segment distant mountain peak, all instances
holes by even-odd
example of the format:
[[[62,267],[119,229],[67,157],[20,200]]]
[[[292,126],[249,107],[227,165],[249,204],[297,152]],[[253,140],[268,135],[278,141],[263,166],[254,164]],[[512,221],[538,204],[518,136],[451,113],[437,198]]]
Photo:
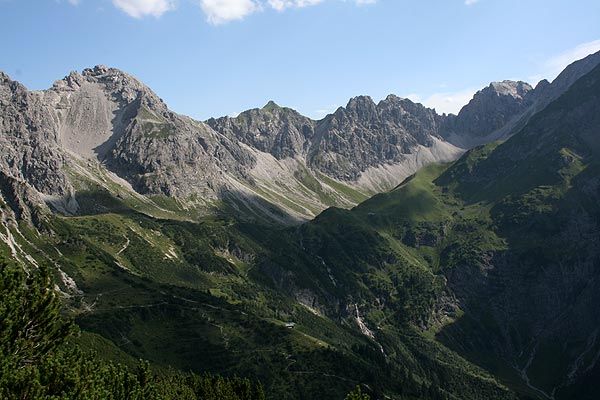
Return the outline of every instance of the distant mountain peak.
[[[351,108],[362,105],[375,105],[375,103],[371,97],[372,96],[364,95],[360,95],[358,96],[352,97],[349,101],[346,108]]]
[[[263,106],[262,110],[267,111],[273,111],[282,109],[282,107],[278,105],[275,101],[271,100],[264,106]]]
[[[535,91],[530,84],[520,81],[505,80],[500,82],[493,82],[475,94],[468,104],[464,106],[456,117],[452,117],[447,121],[446,134],[453,134],[461,137],[460,146],[470,147],[476,144],[484,143],[494,139],[488,137],[507,125],[508,122],[524,113],[533,104]]]
[[[400,97],[394,94],[390,94],[386,96],[386,98],[381,102],[399,102],[406,101],[406,100],[410,101],[410,99]]]
[[[535,87],[535,90],[538,90],[543,89],[550,85],[550,83],[547,79],[543,79],[539,81]]]
[[[0,82],[2,82],[2,83],[7,81],[11,81],[10,76],[2,71],[0,71]]]
[[[533,89],[531,85],[527,83],[522,81],[517,81],[506,80],[499,82],[493,82],[487,87],[500,95],[510,96],[516,99],[522,99]]]
[[[83,70],[82,75],[86,75],[95,76],[104,74],[108,72],[109,70],[114,71],[118,71],[122,73],[124,73],[123,72],[113,68],[110,68],[104,65],[97,65],[93,68],[87,68]]]
[[[377,105],[370,96],[361,95],[350,99],[345,109],[345,112],[351,114],[360,119],[371,119],[375,117]]]

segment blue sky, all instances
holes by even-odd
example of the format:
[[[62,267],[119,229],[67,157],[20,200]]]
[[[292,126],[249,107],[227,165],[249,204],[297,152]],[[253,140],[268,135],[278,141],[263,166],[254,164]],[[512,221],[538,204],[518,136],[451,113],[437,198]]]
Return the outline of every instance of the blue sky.
[[[44,89],[70,72],[99,64],[120,68],[136,76],[153,89],[174,111],[200,119],[236,113],[275,100],[278,104],[295,108],[307,116],[318,118],[357,95],[370,95],[377,101],[392,93],[421,102],[440,111],[455,112],[479,89],[495,80],[520,79],[534,84],[541,78],[553,79],[568,62],[600,49],[600,0],[223,0],[0,0],[0,32],[3,48],[0,69],[32,89]]]

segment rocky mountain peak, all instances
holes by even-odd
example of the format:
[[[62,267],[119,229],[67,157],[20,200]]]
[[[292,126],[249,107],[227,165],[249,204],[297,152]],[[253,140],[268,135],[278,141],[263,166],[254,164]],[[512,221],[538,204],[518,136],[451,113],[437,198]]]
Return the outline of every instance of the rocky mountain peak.
[[[547,87],[550,86],[550,82],[546,79],[541,79],[535,87],[535,89],[536,91],[543,90]]]
[[[350,99],[345,109],[349,113],[354,114],[360,118],[363,118],[371,116],[376,112],[376,104],[370,96],[358,96]]]
[[[0,92],[0,101],[3,96],[8,96],[11,94],[19,93],[24,94],[28,92],[24,85],[16,81],[13,81],[8,74],[0,71],[0,90],[5,93]]]
[[[93,68],[85,68],[80,75],[77,71],[73,71],[64,78],[55,82],[49,92],[59,93],[78,92],[86,85],[86,89],[82,91],[88,98],[91,91],[100,93],[101,91],[109,100],[116,101],[122,107],[123,107],[137,100],[143,100],[148,107],[157,107],[164,111],[166,110],[166,106],[162,100],[149,88],[136,78],[116,68],[110,68],[102,65],[98,65]]]
[[[262,152],[272,154],[276,159],[291,158],[304,154],[308,148],[308,139],[314,135],[314,121],[304,116],[292,109],[280,106],[271,100],[261,109],[256,108],[242,112],[236,118],[226,117],[209,119],[206,123],[213,129],[234,142],[240,141]]]
[[[75,91],[79,89],[85,82],[85,78],[76,71],[73,71],[68,75],[62,79],[55,82],[50,90],[61,91]]]
[[[0,71],[0,84],[4,84],[11,81],[10,76],[2,71]]]
[[[493,82],[487,87],[498,95],[503,96],[510,96],[516,99],[524,99],[533,89],[528,83],[521,81],[515,81],[505,80],[501,82]],[[482,92],[486,91],[484,89]]]
[[[116,69],[110,69],[104,65],[97,65],[93,68],[87,68],[83,70],[82,74],[85,76],[100,76],[105,74],[110,71],[108,70],[116,71],[122,73],[124,73],[123,72]]]
[[[350,98],[349,100],[346,107],[347,109],[352,108],[359,106],[369,106],[375,104],[371,96],[365,95],[361,95]]]
[[[316,140],[312,145],[310,165],[329,175],[345,181],[357,181],[369,168],[377,168],[406,161],[421,147],[431,148],[439,136],[441,118],[433,110],[394,95],[390,95],[376,105],[370,96],[360,96],[350,99],[346,108],[341,108],[317,123]],[[439,159],[446,159],[447,155],[443,150],[439,155]]]
[[[317,122],[271,100],[262,107],[245,111],[235,118],[226,117],[199,122],[172,112],[156,94],[136,78],[120,70],[100,65],[69,74],[45,91],[31,92],[4,73],[0,75],[0,140],[7,154],[0,155],[0,169],[9,177],[28,183],[39,192],[47,195],[64,196],[71,192],[69,178],[62,173],[63,163],[74,161],[101,161],[103,167],[129,182],[138,193],[183,197],[197,195],[209,202],[219,198],[232,187],[246,191],[277,178],[276,192],[286,183],[296,193],[299,186],[312,190],[336,191],[332,185],[318,186],[308,178],[324,176],[372,193],[391,188],[427,162],[452,160],[465,149],[487,141],[499,131],[545,100],[538,92],[549,98],[600,59],[597,55],[572,65],[551,84],[541,81],[535,91],[528,83],[509,81],[495,82],[478,92],[457,116],[441,116],[425,106],[391,94],[376,104],[370,96],[358,96],[350,99],[346,105]],[[327,197],[327,205],[339,204]]]
[[[275,101],[271,100],[261,109],[264,111],[270,112],[283,110],[283,108],[278,105]]]
[[[535,91],[527,82],[506,80],[501,82],[493,82],[485,88],[477,92],[469,103],[463,107],[456,117],[452,116],[445,121],[444,132],[445,136],[449,138],[453,136],[461,138],[459,145],[466,147],[470,147],[488,139],[483,139],[493,134],[514,118],[518,117],[531,107],[535,99]]]
[[[434,115],[435,114],[434,110],[428,108],[419,103],[415,103],[411,100],[407,98],[402,98],[393,94],[390,94],[384,99],[380,101],[377,105],[377,109],[380,114],[383,113],[390,112],[397,116],[408,113],[412,114],[417,113],[421,113],[423,112]],[[382,118],[386,118],[387,114],[381,116]]]
[[[27,90],[22,84],[11,80],[7,74],[0,72],[0,149],[0,194],[17,217],[24,219],[30,222],[36,208],[41,202],[38,192],[48,196],[62,197],[71,191],[71,187],[62,170],[64,160],[56,148],[56,142],[58,127],[50,109],[43,103],[38,95]]]
[[[405,98],[402,98],[394,94],[388,94],[385,99],[381,101],[388,102],[401,102],[404,100],[409,100]]]

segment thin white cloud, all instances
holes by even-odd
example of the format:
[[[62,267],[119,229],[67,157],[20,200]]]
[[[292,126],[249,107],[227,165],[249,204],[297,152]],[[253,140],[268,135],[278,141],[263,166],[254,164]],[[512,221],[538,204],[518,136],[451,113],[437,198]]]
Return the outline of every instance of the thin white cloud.
[[[415,102],[421,103],[427,107],[435,109],[438,113],[454,114],[458,114],[461,108],[471,100],[478,89],[472,88],[468,88],[453,92],[439,92],[431,94],[425,97],[414,93],[406,95],[405,97]]]
[[[539,69],[539,73],[530,77],[529,81],[533,84],[544,78],[552,80],[570,64],[589,55],[600,51],[600,39],[581,44],[549,58],[541,63]],[[405,96],[413,101],[421,103],[430,108],[435,108],[438,113],[450,113],[457,114],[463,106],[467,104],[472,99],[474,94],[480,89],[472,87],[453,92],[447,91],[439,92],[424,96],[413,93]],[[511,80],[519,80],[515,78]]]
[[[252,0],[201,0],[200,5],[207,18],[207,20],[210,24],[217,25],[236,20],[240,20],[252,13],[261,9],[260,4]]]
[[[153,16],[158,18],[166,12],[175,8],[175,0],[112,0],[113,5],[126,13],[132,17],[137,18],[142,18],[148,16]]]
[[[321,119],[326,116],[326,115],[331,114],[341,106],[333,104],[332,104],[316,110],[313,112],[311,117],[315,119]]]
[[[268,0],[268,5],[274,9],[278,11],[282,11],[288,8],[301,8],[315,5],[322,2],[324,0]]]
[[[253,13],[262,11],[269,8],[273,9],[280,12],[291,8],[303,8],[317,5],[326,1],[324,0],[200,0],[200,5],[206,16],[207,20],[210,24],[217,25],[236,20],[241,20]],[[375,4],[378,0],[352,0],[350,1],[358,5]],[[349,0],[342,0],[345,2]]]
[[[464,4],[468,6],[475,4],[479,2],[479,0],[465,0]]]
[[[600,51],[600,39],[589,42],[583,43],[571,49],[565,51],[550,58],[542,63],[541,72],[531,77],[535,79],[533,82],[537,82],[543,77],[551,81],[570,64],[575,61],[582,59],[589,55]]]
[[[207,22],[213,25],[218,25],[237,20],[241,20],[253,13],[262,11],[267,8],[269,8],[279,11],[283,11],[289,8],[302,8],[317,5],[324,2],[326,0],[196,0],[198,4],[206,16]],[[158,17],[169,11],[175,9],[177,0],[112,0],[113,5],[134,18],[141,18],[149,16]],[[374,4],[379,0],[340,0],[344,2],[350,1],[358,5]],[[76,6],[80,4],[82,0],[65,0],[69,3]],[[12,0],[0,0],[2,2]],[[59,2],[62,0],[54,0]]]

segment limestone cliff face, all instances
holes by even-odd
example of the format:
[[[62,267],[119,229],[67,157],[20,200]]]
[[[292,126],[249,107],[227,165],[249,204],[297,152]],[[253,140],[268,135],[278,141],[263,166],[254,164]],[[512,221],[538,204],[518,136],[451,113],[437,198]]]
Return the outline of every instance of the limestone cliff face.
[[[60,122],[60,145],[74,156],[100,160],[108,168],[131,183],[138,192],[145,194],[161,194],[180,197],[198,194],[215,199],[223,181],[220,177],[226,170],[240,176],[242,168],[252,162],[252,157],[235,143],[217,135],[205,124],[173,113],[158,96],[135,78],[119,70],[98,66],[93,69],[85,69],[81,75],[73,73],[57,83],[44,94],[44,100],[53,106]]]
[[[434,138],[439,138],[441,117],[432,110],[408,100],[391,95],[376,105],[370,97],[362,96],[351,99],[345,108],[340,108],[334,113],[326,117],[317,123],[315,139],[311,144],[308,164],[322,172],[340,179],[352,181],[358,180],[362,172],[370,168],[385,164],[401,163],[420,146],[432,147]]]
[[[254,109],[243,112],[235,118],[225,117],[217,119],[212,118],[206,122],[209,126],[232,141],[239,141],[260,151],[271,154],[278,159],[293,158],[297,156],[304,156],[307,152],[314,133],[316,122],[289,108],[281,107],[271,101],[261,109]]]
[[[504,126],[514,117],[521,114],[533,104],[534,90],[529,84],[519,81],[503,81],[493,83],[476,93],[471,101],[465,106],[461,110],[455,118],[450,117],[447,123],[446,130],[468,138],[479,138],[486,137]]]
[[[23,85],[10,79],[6,74],[0,73],[0,150],[0,191],[5,201],[17,217],[30,222],[36,205],[42,205],[40,194],[51,196],[65,196],[73,189],[63,171],[64,160],[57,143],[59,125],[51,110],[37,94],[29,92]]]
[[[49,108],[36,95],[31,93],[23,86],[17,82],[13,81],[5,74],[0,74],[0,139],[3,151],[0,157],[0,163],[3,173],[31,184],[34,188],[43,193],[54,194],[64,194],[67,189],[67,184],[61,172],[62,160],[56,149],[58,125]]]
[[[590,72],[600,63],[600,52],[590,55],[569,65],[551,83],[546,80],[541,80],[533,89],[528,83],[511,81],[495,82],[475,94],[474,98],[459,112],[458,116],[451,115],[445,118],[442,129],[444,138],[450,142],[460,147],[469,148],[492,141],[506,139],[527,125],[531,118],[565,93],[576,81]]]
[[[434,144],[434,138],[440,138],[440,125],[443,118],[430,109],[405,99],[391,95],[376,105],[369,96],[361,96],[351,99],[346,107],[341,107],[334,113],[319,121],[313,121],[288,108],[282,108],[271,102],[261,109],[248,110],[235,118],[210,119],[207,123],[215,130],[232,140],[239,140],[259,151],[271,154],[279,160],[290,158],[299,159],[309,167],[326,175],[347,182],[357,182],[363,172],[370,168],[386,165],[402,163],[421,146],[430,147]]]

